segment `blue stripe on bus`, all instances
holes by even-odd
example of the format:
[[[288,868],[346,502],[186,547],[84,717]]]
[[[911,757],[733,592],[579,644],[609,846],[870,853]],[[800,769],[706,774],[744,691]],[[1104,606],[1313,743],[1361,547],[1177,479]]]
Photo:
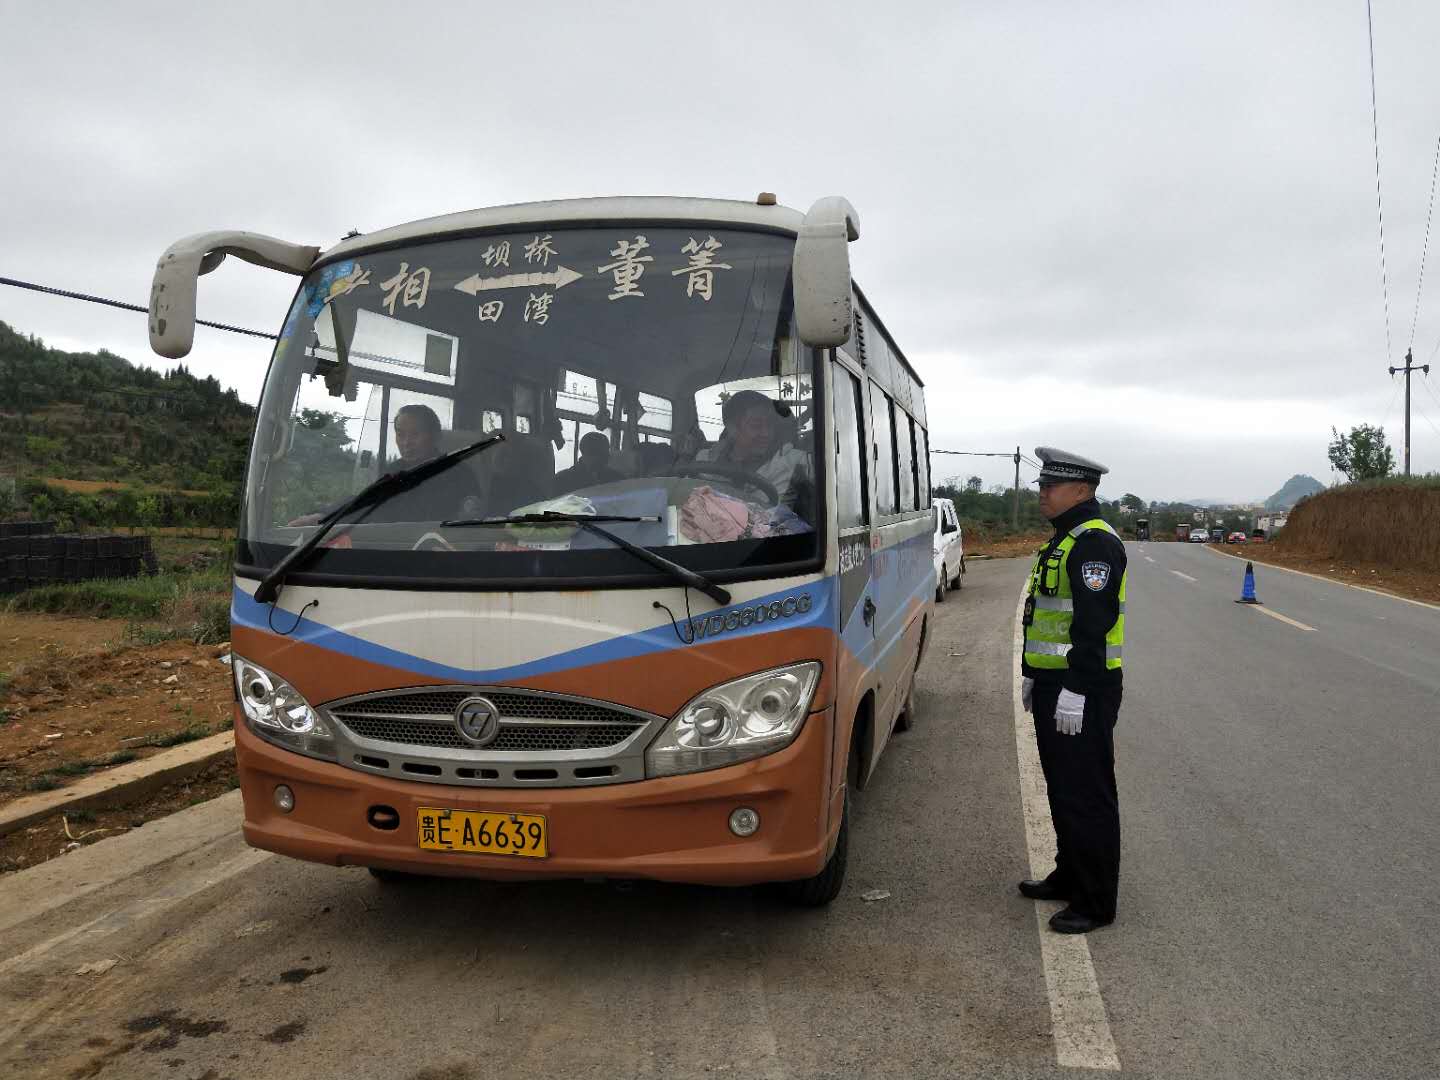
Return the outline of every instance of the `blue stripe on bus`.
[[[497,669],[469,670],[439,663],[366,640],[303,616],[292,632],[284,636],[365,661],[436,678],[460,682],[490,682],[537,676],[567,669],[621,660],[684,647],[668,621],[643,631],[617,637],[521,664]],[[718,639],[740,638],[779,629],[813,627],[834,628],[832,605],[836,581],[831,577],[763,596],[698,616],[696,620],[738,612],[809,593],[811,610],[779,620],[768,620],[715,634]],[[231,619],[237,625],[270,632],[270,605],[261,604],[237,586],[233,591]],[[295,614],[281,609],[274,620],[283,627],[295,621]],[[709,634],[696,638],[696,643],[712,640]]]

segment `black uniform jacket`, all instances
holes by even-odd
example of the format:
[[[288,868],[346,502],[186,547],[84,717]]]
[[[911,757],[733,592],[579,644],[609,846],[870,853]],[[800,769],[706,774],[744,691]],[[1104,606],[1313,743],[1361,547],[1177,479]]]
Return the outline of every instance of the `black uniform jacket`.
[[[1078,694],[1086,694],[1100,685],[1115,685],[1121,683],[1121,671],[1105,667],[1106,636],[1119,616],[1119,592],[1127,561],[1124,544],[1105,530],[1088,529],[1077,538],[1068,558],[1067,567],[1074,607],[1071,628],[1072,647],[1068,655],[1068,668],[1063,670],[1035,669],[1022,662],[1022,674],[1040,681],[1062,682],[1064,688]],[[1083,522],[1101,516],[1097,502],[1091,499],[1077,505],[1052,521],[1056,531],[1048,545],[1057,545],[1071,529]],[[1097,590],[1089,586],[1085,569],[1091,563],[1088,579],[1092,585],[1104,577],[1104,585]]]

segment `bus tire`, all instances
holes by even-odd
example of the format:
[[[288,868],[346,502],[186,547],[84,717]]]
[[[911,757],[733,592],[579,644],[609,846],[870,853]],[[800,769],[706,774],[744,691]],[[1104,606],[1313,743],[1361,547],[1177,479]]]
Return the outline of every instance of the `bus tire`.
[[[782,896],[793,905],[806,907],[822,907],[831,903],[841,892],[846,874],[848,851],[848,835],[850,811],[850,790],[847,784],[844,799],[841,824],[834,851],[820,872],[813,877],[781,883],[779,887]]]
[[[913,729],[914,725],[914,681],[912,676],[912,682],[902,709],[898,715],[895,724],[895,732],[900,733],[907,732]]]

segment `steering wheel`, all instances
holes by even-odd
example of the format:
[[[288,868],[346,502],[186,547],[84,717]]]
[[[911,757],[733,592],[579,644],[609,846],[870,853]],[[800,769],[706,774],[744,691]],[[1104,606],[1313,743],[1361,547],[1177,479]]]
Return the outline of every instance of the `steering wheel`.
[[[678,463],[671,468],[670,473],[676,476],[707,477],[719,478],[739,487],[757,490],[766,496],[772,506],[779,505],[781,501],[778,490],[769,482],[745,469],[708,461],[696,461],[687,463]]]

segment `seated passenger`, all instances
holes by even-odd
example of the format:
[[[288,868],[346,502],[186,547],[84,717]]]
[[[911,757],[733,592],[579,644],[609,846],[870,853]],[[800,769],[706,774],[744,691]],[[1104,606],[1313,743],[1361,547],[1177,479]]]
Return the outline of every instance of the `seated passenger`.
[[[746,470],[775,488],[781,504],[808,522],[813,522],[813,467],[811,455],[797,447],[786,438],[784,419],[790,415],[788,408],[753,390],[743,390],[729,397],[722,407],[724,430],[718,443],[696,454],[696,462],[710,462]]]
[[[554,490],[560,495],[581,489],[626,479],[623,475],[609,466],[611,448],[608,438],[600,432],[589,432],[578,442],[579,458],[573,467],[556,474]]]

